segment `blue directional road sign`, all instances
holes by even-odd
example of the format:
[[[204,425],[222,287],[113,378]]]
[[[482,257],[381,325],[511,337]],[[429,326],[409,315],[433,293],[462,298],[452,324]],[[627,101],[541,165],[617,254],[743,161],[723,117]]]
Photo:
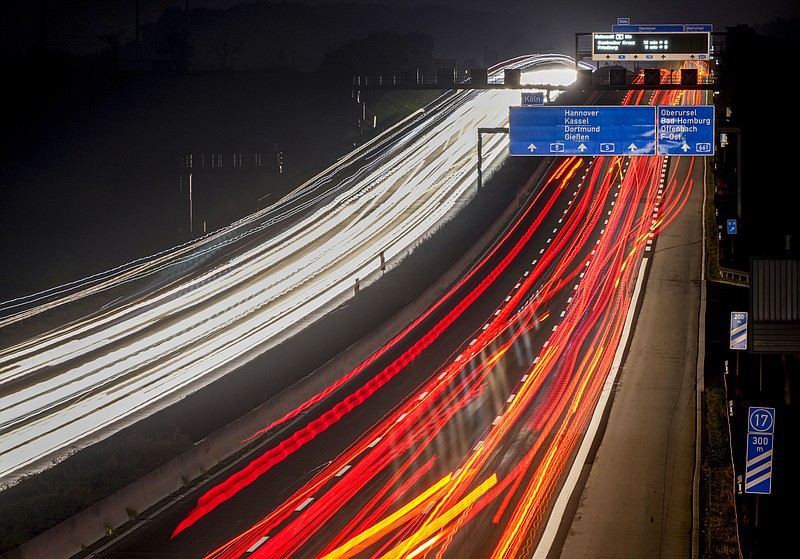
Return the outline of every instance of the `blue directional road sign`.
[[[736,219],[728,219],[727,222],[727,233],[730,234],[737,234],[738,232],[737,221]]]
[[[699,155],[708,156],[714,154],[714,105],[687,106],[678,105],[674,106],[658,106],[658,155]]]
[[[656,106],[522,106],[509,108],[510,155],[656,155]]]
[[[735,350],[746,350],[747,348],[748,312],[731,312],[730,327],[730,349]]]
[[[747,452],[744,489],[746,493],[770,494],[771,490],[773,443],[775,415],[775,408],[755,407],[750,407],[748,417]]]

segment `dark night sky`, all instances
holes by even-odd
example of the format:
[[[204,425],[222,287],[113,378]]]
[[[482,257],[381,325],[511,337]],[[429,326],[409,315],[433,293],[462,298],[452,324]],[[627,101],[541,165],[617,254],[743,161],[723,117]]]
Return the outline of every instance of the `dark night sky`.
[[[715,30],[724,31],[726,27],[744,24],[757,27],[777,18],[789,19],[799,17],[800,3],[795,0],[704,0],[673,0],[656,4],[649,2],[626,0],[575,0],[570,2],[523,0],[349,0],[357,4],[381,4],[398,7],[409,7],[422,4],[450,6],[461,9],[508,14],[510,21],[527,21],[544,35],[540,43],[557,47],[573,45],[575,33],[607,30],[620,17],[628,17],[633,24],[679,23],[713,24]],[[78,54],[98,50],[97,34],[125,29],[128,37],[132,37],[135,24],[135,0],[72,0],[68,2],[44,0],[50,12],[51,27],[48,38],[51,46]],[[24,52],[37,43],[39,35],[39,1],[7,2],[0,8],[2,31],[0,35],[0,51],[5,52]],[[244,3],[240,0],[139,0],[140,24],[153,23],[167,7],[214,8],[224,9]],[[288,0],[289,3],[336,4],[330,0]],[[451,56],[451,53],[433,53],[440,56]],[[380,30],[381,22],[376,22],[376,30]]]
[[[5,122],[3,140],[15,149],[0,153],[0,251],[4,265],[20,271],[0,277],[0,301],[76,279],[173,245],[178,219],[153,215],[151,197],[175,191],[172,152],[233,134],[242,145],[280,142],[289,156],[303,152],[312,131],[291,120],[291,127],[269,112],[259,89],[244,101],[236,88],[234,105],[212,95],[188,105],[183,97],[169,105],[163,92],[137,97],[135,88],[103,97],[96,104],[58,105],[48,113],[26,95],[26,86],[50,92],[34,80],[12,79],[10,92],[17,91],[17,127]],[[539,48],[573,55],[575,34],[609,30],[619,17],[628,17],[633,24],[711,24],[719,33],[740,24],[756,28],[778,19],[798,19],[799,0],[672,0],[655,5],[644,0],[576,0],[572,2],[523,0],[351,0],[350,4],[379,4],[399,8],[427,5],[451,7],[461,13],[439,11],[436,22],[421,20],[430,10],[405,11],[402,30],[421,30],[434,38],[434,58],[459,58],[459,68],[485,64],[487,51],[500,58],[543,51]],[[0,3],[0,55],[34,53],[40,45],[41,5],[47,8],[47,48],[77,54],[97,54],[104,47],[97,36],[122,31],[126,40],[134,38],[136,0],[21,0]],[[266,46],[254,45],[255,39],[270,35],[257,23],[242,40],[252,41],[243,52],[265,66],[280,67],[284,47],[307,67],[324,52],[347,40],[347,33],[361,33],[358,40],[393,23],[371,15],[388,10],[368,10],[375,26],[358,23],[352,31],[337,29],[325,37],[304,32],[306,21],[294,22],[288,32],[297,44],[287,47],[277,36]],[[167,8],[186,8],[186,0],[138,0],[141,26],[153,25]],[[242,4],[250,6],[263,0],[187,0],[191,9],[227,9]],[[195,58],[215,61],[206,29],[206,43],[197,45]],[[288,0],[293,4],[336,4],[341,2],[313,0]],[[214,22],[242,22],[242,19],[211,16]],[[316,50],[313,54],[299,52],[305,45]],[[263,106],[263,114],[242,109]],[[50,78],[34,73],[47,86]],[[209,115],[216,115],[222,124],[212,123]],[[102,243],[116,244],[112,253]],[[248,66],[239,58],[237,69]],[[199,43],[203,37],[201,28],[196,34]],[[118,118],[106,119],[103,110]],[[231,34],[246,33],[237,27]]]

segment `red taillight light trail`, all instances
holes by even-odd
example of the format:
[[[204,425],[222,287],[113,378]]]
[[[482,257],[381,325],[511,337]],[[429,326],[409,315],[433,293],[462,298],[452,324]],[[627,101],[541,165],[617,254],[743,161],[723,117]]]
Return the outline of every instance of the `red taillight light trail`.
[[[661,182],[662,158],[628,158],[628,169],[623,175],[621,158],[598,158],[590,161],[581,196],[573,200],[559,231],[532,272],[521,280],[489,323],[461,353],[393,413],[305,485],[289,500],[296,507],[280,508],[237,539],[207,556],[217,558],[238,557],[254,539],[273,534],[252,557],[289,557],[309,541],[308,528],[322,528],[326,520],[340,513],[357,492],[366,490],[361,508],[320,553],[330,557],[350,557],[353,552],[372,557],[442,556],[457,539],[458,528],[489,506],[493,522],[503,527],[496,539],[493,558],[517,556],[535,543],[541,522],[547,518],[547,507],[582,438],[597,403],[621,337],[638,269],[648,238],[666,225],[685,204],[692,183],[667,179],[665,189]],[[537,328],[553,312],[547,307],[578,279],[566,310],[539,355],[510,394],[503,409],[460,464],[436,465],[444,459],[432,448],[436,437],[447,429],[454,416],[494,387],[488,384],[496,367],[502,367],[511,347]],[[477,299],[530,238],[541,222],[539,217],[498,266],[435,327],[409,349],[421,352]],[[335,406],[321,430],[383,385],[380,380],[397,373],[420,353],[408,352],[364,386],[347,406]],[[423,479],[448,466],[458,471],[424,508],[411,506]],[[545,206],[548,211],[584,161],[573,158],[562,162],[546,183],[553,190]],[[245,476],[226,488],[211,492],[198,501],[198,508],[175,530],[175,535],[201,517],[200,507],[232,494],[252,478]],[[518,462],[506,464],[500,458],[510,439],[519,436],[521,426],[535,434]],[[377,479],[388,467],[395,473],[378,484]],[[296,503],[315,501],[297,515]],[[298,436],[297,445],[313,435]],[[347,473],[334,479],[348,465]]]

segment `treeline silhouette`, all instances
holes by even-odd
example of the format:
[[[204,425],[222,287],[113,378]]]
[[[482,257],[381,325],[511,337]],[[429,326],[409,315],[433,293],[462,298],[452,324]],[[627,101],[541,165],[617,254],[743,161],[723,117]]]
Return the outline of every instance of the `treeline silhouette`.
[[[729,198],[736,197],[736,185],[741,184],[741,227],[737,235],[739,264],[744,270],[749,267],[748,257],[756,255],[800,255],[800,220],[798,216],[799,189],[787,164],[796,158],[796,142],[789,138],[800,128],[800,120],[789,99],[797,93],[785,78],[791,70],[794,56],[800,45],[800,20],[778,19],[763,28],[771,34],[766,35],[747,25],[738,25],[727,29],[725,50],[720,57],[719,74],[719,105],[731,108],[730,115],[718,115],[716,124],[719,131],[728,131],[731,141],[740,141],[742,146],[741,160],[732,164],[729,156],[727,163],[718,155],[718,174],[723,173],[730,182]],[[735,211],[735,204],[731,202],[731,212]],[[734,213],[726,217],[737,217]]]
[[[492,58],[508,58],[530,50],[532,40],[541,41],[542,33],[535,23],[503,14],[432,5],[398,7],[379,4],[325,3],[314,6],[300,3],[256,1],[221,9],[169,7],[153,22],[140,22],[138,16],[125,19],[71,22],[78,16],[59,4],[40,2],[41,17],[28,13],[28,27],[41,25],[42,29],[34,55],[48,55],[56,64],[65,65],[65,55],[72,55],[69,64],[108,70],[150,70],[182,72],[245,71],[281,67],[314,72],[329,54],[346,44],[386,48],[390,45],[378,40],[382,37],[397,45],[398,38],[418,44],[420,36],[427,36],[431,51],[419,52],[423,57],[434,53],[440,58],[455,59],[465,68],[484,65],[485,52],[492,52]],[[79,29],[84,30],[80,42],[73,39]],[[415,50],[402,48],[403,56],[413,55]],[[571,43],[571,34],[566,32],[567,44]],[[71,52],[68,45],[83,52]]]

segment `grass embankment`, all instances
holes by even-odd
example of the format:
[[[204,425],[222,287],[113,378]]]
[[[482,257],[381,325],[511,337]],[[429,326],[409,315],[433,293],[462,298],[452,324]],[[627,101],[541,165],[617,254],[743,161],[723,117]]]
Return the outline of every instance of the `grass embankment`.
[[[739,559],[739,551],[736,507],[735,502],[733,472],[731,462],[727,409],[724,388],[720,386],[714,386],[706,390],[705,415],[706,413],[705,429],[706,443],[702,461],[701,496],[701,553],[703,557],[718,559]]]
[[[705,231],[705,265],[706,279],[710,281],[716,281],[720,279],[719,262],[719,245],[717,235],[717,226],[714,199],[715,199],[716,181],[712,165],[706,167],[705,187],[706,193],[706,203],[704,209]]]
[[[700,506],[700,556],[711,559],[740,559],[739,544],[730,437],[724,381],[721,373],[707,372],[705,376],[705,391],[703,431],[703,448],[701,469]],[[721,277],[719,266],[719,247],[715,204],[716,178],[711,165],[706,168],[706,202],[703,215],[705,222],[705,271],[707,281],[719,281]]]

